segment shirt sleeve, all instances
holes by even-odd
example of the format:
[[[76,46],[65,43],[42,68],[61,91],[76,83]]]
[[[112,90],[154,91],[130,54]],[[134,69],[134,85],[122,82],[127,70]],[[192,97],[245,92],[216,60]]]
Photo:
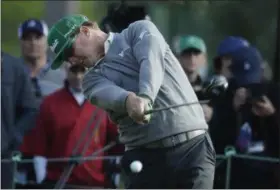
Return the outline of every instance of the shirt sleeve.
[[[139,82],[139,95],[145,96],[149,98],[153,103],[155,99],[162,84],[163,79],[164,75],[165,69],[164,59],[167,47],[168,46],[164,38],[155,25],[150,21],[145,20],[141,21],[138,21],[132,24],[128,27],[130,38],[133,42],[131,43],[133,52],[134,55],[140,65]]]
[[[126,110],[125,102],[127,97],[130,93],[130,92],[125,90],[122,88],[118,86],[113,82],[108,79],[100,73],[94,68],[92,68],[92,69],[88,71],[84,77],[82,86],[83,88],[83,92],[86,98],[93,104],[103,109],[112,111],[117,112],[125,112]]]

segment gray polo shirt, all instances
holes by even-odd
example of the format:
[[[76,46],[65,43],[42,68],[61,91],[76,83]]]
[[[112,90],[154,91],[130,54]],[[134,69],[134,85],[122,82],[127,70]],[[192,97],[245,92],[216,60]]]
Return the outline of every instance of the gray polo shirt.
[[[162,35],[154,24],[146,20],[141,21],[136,21],[120,33],[115,33],[111,44],[104,58],[96,65],[87,72],[83,81],[83,90],[85,95],[93,104],[106,110],[112,119],[118,124],[120,137],[121,142],[130,147],[139,146],[151,142],[176,134],[199,129],[207,129],[208,126],[204,118],[203,110],[199,104],[195,105],[171,109],[153,114],[150,122],[144,125],[140,125],[134,122],[131,118],[127,117],[116,120],[120,115],[127,113],[125,106],[125,101],[129,91],[149,97],[152,101],[154,108],[164,107],[181,103],[198,101],[198,100],[180,64],[172,52]]]

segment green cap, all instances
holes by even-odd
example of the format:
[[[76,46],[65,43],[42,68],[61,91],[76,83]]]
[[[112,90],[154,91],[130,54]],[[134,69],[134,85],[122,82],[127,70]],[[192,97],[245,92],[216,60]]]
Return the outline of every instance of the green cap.
[[[55,58],[51,66],[52,69],[54,70],[60,67],[65,60],[66,58],[64,55],[64,50],[71,47],[74,41],[76,36],[75,35],[73,36],[77,30],[84,22],[88,21],[87,17],[83,15],[71,15],[63,18],[56,22],[52,27],[49,32],[48,37],[48,44],[52,52],[56,54]]]
[[[197,36],[192,35],[190,36],[183,36],[179,38],[179,53],[180,53],[185,50],[188,49],[196,49],[204,53],[206,52],[206,46],[205,42],[201,38]]]

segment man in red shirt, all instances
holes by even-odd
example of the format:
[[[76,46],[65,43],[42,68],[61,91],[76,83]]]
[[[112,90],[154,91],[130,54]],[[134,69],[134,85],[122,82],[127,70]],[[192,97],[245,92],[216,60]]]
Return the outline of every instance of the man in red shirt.
[[[109,120],[105,112],[91,104],[85,98],[82,93],[81,84],[82,79],[85,72],[85,68],[80,66],[74,66],[66,65],[67,77],[65,87],[46,97],[42,103],[36,126],[25,138],[21,149],[24,155],[34,156],[36,177],[38,183],[45,181],[54,183],[58,181],[67,163],[68,162],[58,163],[49,163],[45,164],[44,158],[70,157],[74,148],[80,139],[81,135],[87,126],[87,124],[91,119],[93,112],[97,113],[90,129],[88,130],[87,135],[77,152],[81,154],[84,146],[88,143],[84,141],[91,141],[83,156],[89,156],[95,151],[104,147],[107,143],[116,139],[117,135],[117,128]],[[68,184],[82,185],[100,187],[106,187],[107,183],[104,167],[104,160],[87,161],[75,167],[68,181]],[[98,156],[102,156],[116,154],[121,154],[123,151],[123,146],[112,148],[109,152],[99,154]],[[43,167],[47,168],[45,173]],[[99,124],[101,126],[94,126]]]

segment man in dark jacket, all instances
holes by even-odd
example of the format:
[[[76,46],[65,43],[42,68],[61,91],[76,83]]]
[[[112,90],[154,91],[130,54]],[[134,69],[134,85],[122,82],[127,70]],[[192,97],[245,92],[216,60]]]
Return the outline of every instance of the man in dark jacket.
[[[261,83],[262,72],[261,65],[263,61],[260,53],[256,48],[250,47],[244,47],[232,53],[229,68],[232,76],[229,90],[225,100],[221,101],[221,105],[217,105],[215,112],[217,115],[216,119],[217,124],[215,129],[212,133],[213,140],[217,153],[223,153],[224,148],[228,145],[234,145],[238,151],[245,154],[249,154],[257,156],[262,156],[279,157],[279,128],[280,124],[278,119],[279,115],[279,87],[275,85]],[[273,168],[269,165],[255,161],[237,160],[232,164],[237,164],[232,171],[233,177],[231,188],[276,188],[276,180],[273,180]]]
[[[33,127],[34,127],[37,110],[38,105],[35,104],[35,98],[31,85],[30,80],[22,65],[19,60],[16,58],[1,52],[1,118],[1,157],[6,159],[10,159],[13,151],[17,150],[23,139],[24,134]],[[13,182],[13,163],[1,163],[1,182],[1,188],[7,189],[12,188]],[[2,174],[5,172],[5,175]]]
[[[246,48],[249,50],[242,50],[244,55],[240,57],[238,53],[233,54],[234,60],[231,70],[233,74],[233,78],[236,84],[236,90],[233,99],[233,107],[236,112],[238,118],[237,125],[237,137],[235,141],[237,149],[243,153],[259,156],[279,158],[279,132],[280,124],[279,119],[280,97],[280,87],[271,83],[266,83],[262,81],[262,67],[263,59],[259,51],[254,48]],[[232,188],[277,188],[276,184],[279,179],[275,178],[274,174],[275,167],[272,163],[255,161],[241,160],[236,163],[243,169],[237,174],[236,179],[239,178],[241,173],[244,177],[240,176],[246,181],[240,180],[236,180],[238,186]],[[257,57],[256,62],[250,62],[252,56]],[[243,138],[247,135],[245,131],[248,131],[247,138]],[[246,176],[251,176],[250,178],[246,178]]]
[[[277,115],[279,108],[279,86],[273,84],[263,83],[261,81],[262,73],[262,69],[261,67],[263,60],[260,53],[256,48],[250,47],[245,47],[233,53],[232,62],[230,68],[232,75],[232,81],[231,85],[232,89],[231,94],[232,94],[231,105],[234,111],[240,116],[237,122],[237,134],[239,135],[240,131],[239,131],[243,124],[247,122],[252,129],[252,141],[257,140],[263,140],[264,146],[263,151],[259,151],[268,156],[278,157],[277,139],[276,133],[279,128],[279,120],[277,120]],[[237,142],[235,142],[240,151],[250,153],[250,147],[244,147]],[[271,140],[274,140],[274,145],[271,146]],[[264,122],[266,126],[263,126]]]
[[[245,39],[241,37],[237,36],[228,36],[221,41],[217,49],[217,55],[214,59],[214,71],[216,75],[222,75],[226,77],[226,78],[230,78],[230,73],[229,66],[232,57],[231,54],[241,48],[247,47],[250,46],[249,42]]]

